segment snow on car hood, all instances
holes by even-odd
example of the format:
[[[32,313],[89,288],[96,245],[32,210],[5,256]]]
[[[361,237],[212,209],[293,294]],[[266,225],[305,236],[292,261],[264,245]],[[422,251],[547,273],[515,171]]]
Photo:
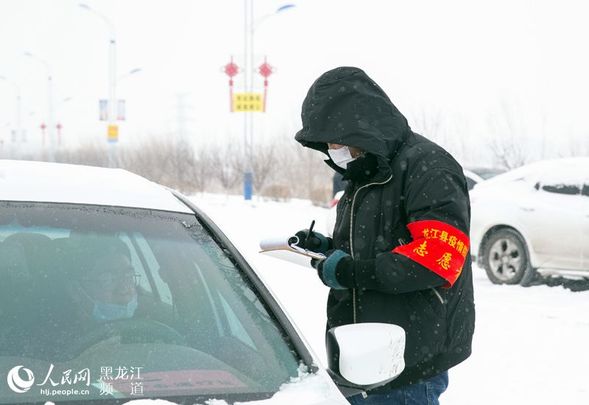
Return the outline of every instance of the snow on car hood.
[[[299,376],[284,384],[280,388],[271,398],[257,401],[239,402],[233,403],[236,405],[244,404],[253,405],[278,405],[289,404],[312,405],[344,405],[349,403],[347,401],[339,391],[325,370],[320,370],[315,374],[310,374],[303,371],[299,367]],[[150,400],[142,399],[128,402],[125,404],[132,405],[169,405],[175,403],[160,399],[156,400]],[[204,402],[200,402],[197,404],[210,405],[228,405],[226,401],[212,398]]]
[[[563,181],[570,180],[571,173],[575,173],[576,179],[580,181],[589,181],[589,158],[583,157],[575,157],[573,158],[566,158],[545,160],[531,163],[498,175],[476,185],[475,190],[491,189],[495,187],[503,187],[506,183],[521,180],[536,180],[540,175],[545,176],[549,176],[551,181],[561,177]]]
[[[100,205],[153,209],[176,212],[193,213],[190,209],[179,201],[169,190],[162,186],[130,172],[120,169],[114,169],[77,165],[56,163],[0,160],[0,201],[49,202]]]

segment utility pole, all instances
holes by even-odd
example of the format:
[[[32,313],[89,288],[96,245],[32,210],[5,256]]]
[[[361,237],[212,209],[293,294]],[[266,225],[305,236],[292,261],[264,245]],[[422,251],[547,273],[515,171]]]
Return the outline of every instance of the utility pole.
[[[190,111],[192,108],[187,99],[190,93],[178,93],[176,96],[176,118],[177,124],[175,140],[176,140],[176,143],[181,143],[187,140],[188,136],[188,124],[191,120],[190,115]]]
[[[294,4],[287,4],[280,7],[273,12],[264,16],[256,21],[254,19],[254,0],[244,0],[244,31],[243,35],[244,39],[243,47],[244,59],[244,84],[242,93],[233,93],[233,77],[237,75],[240,70],[237,65],[233,63],[233,58],[223,69],[225,74],[229,76],[231,112],[244,112],[243,131],[244,151],[244,200],[251,200],[253,192],[253,178],[255,174],[253,170],[253,148],[254,126],[254,112],[265,112],[268,81],[268,77],[272,72],[272,67],[265,61],[260,67],[260,73],[264,78],[264,93],[254,93],[254,60],[255,56],[254,47],[254,37],[255,29],[267,18],[294,7]]]
[[[189,124],[193,121],[191,114],[192,107],[189,102],[188,98],[191,93],[178,93],[176,96],[176,125],[177,125],[175,133],[173,145],[174,157],[175,160],[174,165],[176,172],[176,178],[178,182],[178,187],[181,189],[185,187],[185,175],[184,177],[185,168],[183,164],[186,156],[188,156],[187,149],[192,148],[189,135]]]
[[[35,55],[30,52],[25,52],[25,56],[29,57],[36,60],[44,65],[47,73],[47,95],[48,107],[47,126],[49,141],[48,161],[52,162],[55,161],[55,139],[54,98],[53,93],[54,89],[53,80],[53,76],[51,67],[47,61]]]
[[[111,20],[101,13],[84,3],[80,3],[79,7],[96,15],[106,24],[109,32],[108,70],[108,90],[107,113],[107,140],[109,144],[108,157],[109,163],[109,167],[117,167],[116,146],[118,142],[119,129],[117,123],[117,111],[118,105],[116,97],[117,74],[116,55],[117,57],[116,48],[117,43],[116,38],[116,31],[114,25]]]
[[[3,76],[0,76],[0,80],[6,81],[8,83],[13,85],[15,89],[16,99],[16,113],[14,133],[15,137],[14,142],[11,142],[11,149],[15,148],[16,146],[16,153],[21,153],[21,143],[25,142],[25,134],[22,127],[22,109],[21,88],[17,83],[10,80]],[[15,157],[14,152],[15,151],[11,151],[11,157]]]
[[[251,94],[253,89],[253,76],[252,72],[253,62],[253,0],[244,0],[244,42],[245,88],[245,92]],[[253,113],[250,111],[244,111],[244,153],[245,157],[244,168],[244,200],[251,200],[253,192],[253,173],[252,160],[253,156],[252,152],[253,148],[252,144],[253,136]]]

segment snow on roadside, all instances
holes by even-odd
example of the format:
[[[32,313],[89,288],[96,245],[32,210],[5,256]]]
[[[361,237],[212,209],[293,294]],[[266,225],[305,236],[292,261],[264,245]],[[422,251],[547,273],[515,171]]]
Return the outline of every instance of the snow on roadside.
[[[527,404],[544,405],[553,404],[580,405],[589,404],[589,352],[586,348],[589,336],[589,292],[575,293],[563,289],[542,286],[527,288],[516,286],[497,286],[490,283],[482,270],[474,267],[474,275],[477,318],[472,357],[450,371],[450,387],[441,399],[444,405],[513,405]],[[314,206],[307,201],[296,200],[286,203],[257,200],[246,202],[238,196],[198,195],[191,199],[218,224],[269,286],[319,357],[325,361],[324,335],[325,321],[325,305],[328,289],[321,284],[312,268],[293,264],[258,253],[258,244],[261,238],[292,233],[309,226],[312,219],[317,220],[316,229],[325,231],[326,209]]]

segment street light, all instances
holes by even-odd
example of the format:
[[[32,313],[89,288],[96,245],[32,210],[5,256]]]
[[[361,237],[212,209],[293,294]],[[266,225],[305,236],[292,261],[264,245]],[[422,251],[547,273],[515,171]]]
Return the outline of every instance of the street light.
[[[107,113],[108,131],[119,131],[116,127],[116,86],[117,82],[116,75],[116,33],[114,25],[106,16],[84,3],[79,3],[79,7],[97,16],[107,25],[109,32],[109,45],[108,90],[108,102]],[[116,164],[115,146],[116,142],[110,142],[109,155],[109,166],[114,167]]]
[[[261,23],[262,23],[269,18],[275,15],[293,8],[297,6],[294,4],[285,4],[276,9],[275,11],[258,18],[254,23],[252,28],[252,32],[256,30]]]
[[[271,13],[264,15],[254,22],[254,0],[244,0],[244,44],[245,66],[245,84],[246,92],[253,93],[254,63],[254,35],[255,31],[263,22],[269,18],[287,10],[294,8],[295,4],[284,4]],[[253,171],[252,167],[254,123],[253,112],[244,112],[244,132],[246,155],[246,162],[244,176],[244,198],[251,201],[253,185]],[[249,18],[248,15],[248,4],[249,6]]]
[[[255,50],[254,43],[254,36],[255,32],[263,22],[269,18],[274,16],[280,13],[296,7],[295,4],[286,4],[279,7],[273,12],[267,14],[259,18],[255,21],[253,21],[253,8],[254,2],[251,0],[251,13],[250,34],[250,50],[251,54],[249,60],[250,63],[248,71],[249,70],[250,91],[254,90],[253,89],[253,79],[254,69],[253,65],[254,51]]]
[[[24,55],[33,59],[43,64],[46,70],[47,74],[47,86],[48,108],[48,118],[47,122],[49,138],[49,148],[48,161],[55,161],[55,144],[54,121],[53,85],[52,72],[51,67],[47,61],[30,52],[25,52]]]
[[[135,68],[124,74],[119,76],[116,81],[117,83],[117,84],[124,79],[125,79],[130,76],[140,72],[142,71],[142,68]]]
[[[21,110],[21,91],[20,87],[17,83],[10,80],[4,76],[0,76],[0,80],[4,81],[14,86],[16,94],[16,120],[15,124],[16,130],[15,128],[16,134],[16,151],[20,153],[20,144],[22,140],[23,132],[22,133]],[[11,155],[14,155],[14,151],[11,151]],[[11,142],[11,146],[14,144]]]

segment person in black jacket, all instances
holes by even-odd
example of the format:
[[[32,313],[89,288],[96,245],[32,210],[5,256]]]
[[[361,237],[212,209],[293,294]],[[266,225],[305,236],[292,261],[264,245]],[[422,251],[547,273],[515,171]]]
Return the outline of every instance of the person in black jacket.
[[[436,404],[449,383],[447,370],[470,356],[475,316],[469,243],[470,206],[466,181],[461,167],[447,151],[411,130],[406,119],[396,108],[381,88],[359,68],[340,67],[322,74],[310,88],[302,106],[302,129],[294,136],[298,143],[327,154],[326,163],[349,182],[338,204],[333,239],[314,233],[306,239],[307,247],[327,254],[326,260],[313,262],[323,283],[331,287],[327,307],[327,328],[353,323],[381,322],[399,325],[406,331],[405,369],[397,379],[368,393],[366,398],[357,395],[349,399],[352,404]],[[308,229],[298,234],[306,237]]]

